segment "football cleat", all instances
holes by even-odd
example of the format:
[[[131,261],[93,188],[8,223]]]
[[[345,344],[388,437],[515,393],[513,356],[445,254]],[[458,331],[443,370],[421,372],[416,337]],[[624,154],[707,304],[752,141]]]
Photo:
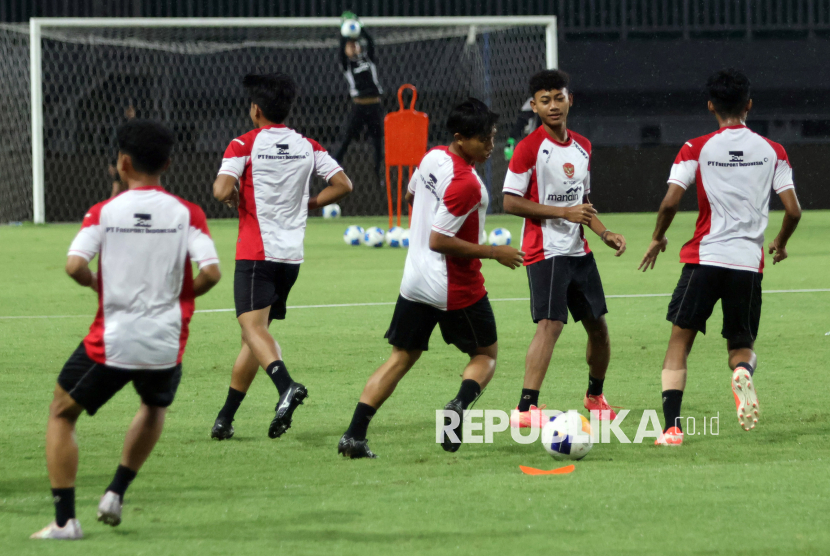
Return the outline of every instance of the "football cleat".
[[[755,427],[758,422],[759,416],[759,405],[757,396],[750,373],[744,367],[737,367],[733,373],[731,384],[737,412],[738,420],[741,426],[745,431],[749,431]]]
[[[219,416],[215,421],[211,431],[211,439],[222,440],[229,439],[233,437],[235,431],[232,425],[232,420]]]
[[[511,412],[510,424],[512,428],[540,428],[551,420],[542,412],[546,407],[546,405],[537,406],[531,405],[529,410],[524,412],[519,412],[515,411]]]
[[[677,427],[670,427],[655,440],[655,446],[678,446],[683,444],[683,432]]]
[[[64,527],[58,527],[54,521],[41,530],[31,535],[29,539],[43,539],[66,540],[73,540],[82,539],[83,536],[79,522],[75,517],[68,520]]]
[[[451,411],[457,414],[459,418],[458,425],[453,430],[460,442],[455,442],[451,440],[450,435],[444,434],[441,444],[443,449],[448,452],[455,452],[460,448],[463,431],[463,423],[464,413],[461,402],[460,400],[456,398],[447,403],[444,408],[444,411]],[[451,424],[451,418],[445,415],[444,420],[444,426],[445,428]]]
[[[356,459],[367,458],[374,459],[378,457],[377,455],[372,452],[367,443],[367,440],[357,440],[344,434],[341,438],[338,444],[338,454],[342,455],[351,459]]]
[[[278,403],[275,408],[275,416],[269,427],[268,436],[273,439],[281,436],[291,426],[293,413],[298,406],[302,404],[304,399],[309,396],[305,386],[296,382],[292,382],[291,384],[280,397]]]
[[[122,504],[121,497],[117,494],[111,491],[107,491],[101,498],[98,508],[97,517],[98,521],[114,527],[121,523]]]
[[[608,403],[604,395],[605,394],[595,395],[590,395],[586,393],[583,403],[586,410],[598,412],[598,416],[600,420],[614,420],[617,415],[616,413]],[[603,419],[606,415],[609,419]],[[602,413],[606,411],[609,413]]]

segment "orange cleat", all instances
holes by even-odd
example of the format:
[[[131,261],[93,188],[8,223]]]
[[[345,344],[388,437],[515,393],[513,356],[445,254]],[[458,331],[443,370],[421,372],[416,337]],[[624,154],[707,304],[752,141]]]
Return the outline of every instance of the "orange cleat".
[[[733,373],[731,382],[739,423],[745,431],[749,431],[755,427],[758,422],[759,414],[759,405],[757,396],[750,373],[744,367],[738,367]]]
[[[603,411],[608,411],[607,415],[609,420],[614,420],[618,414],[610,407],[603,393],[597,396],[589,395],[586,393],[583,404],[584,403],[584,408],[590,411],[598,411],[600,421],[601,420],[607,420],[603,418],[604,416]]]
[[[678,446],[683,444],[683,432],[677,427],[670,427],[655,440],[655,446]]]
[[[521,412],[511,412],[510,424],[512,428],[540,428],[550,420],[542,411],[546,408],[546,405],[536,406],[531,404],[529,411]]]

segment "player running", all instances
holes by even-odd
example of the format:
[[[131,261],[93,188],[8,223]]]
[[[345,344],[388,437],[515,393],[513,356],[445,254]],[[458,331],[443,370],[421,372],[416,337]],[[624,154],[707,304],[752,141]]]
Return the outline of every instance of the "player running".
[[[764,260],[763,241],[767,225],[771,189],[778,194],[785,207],[785,214],[779,234],[768,246],[775,265],[788,257],[786,246],[800,219],[801,211],[794,189],[792,172],[787,155],[782,146],[749,130],[744,123],[752,107],[749,79],[734,68],[716,72],[706,81],[709,94],[708,110],[713,113],[720,130],[686,142],[675,159],[668,181],[668,191],[660,207],[652,241],[639,266],[644,272],[655,264],[658,255],[667,248],[666,233],[677,211],[681,199],[687,188],[696,184],[699,212],[694,237],[681,248],[680,261],[685,264],[669,305],[667,318],[673,325],[662,372],[662,400],[665,422],[664,433],[655,441],[656,445],[680,445],[684,441],[680,418],[687,373],[687,358],[698,332],[706,333],[706,323],[717,301],[721,300],[723,312],[722,336],[727,340],[728,364],[732,372],[732,387],[739,422],[744,430],[750,431],[758,423],[759,407],[752,377],[758,361],[753,347],[759,328]]]
[[[409,245],[400,292],[390,326],[385,336],[393,347],[391,357],[376,370],[365,386],[348,429],[339,441],[338,453],[351,458],[376,458],[367,445],[366,435],[369,422],[403,377],[428,348],[429,339],[436,325],[440,327],[443,339],[471,357],[463,372],[460,391],[443,409],[456,413],[459,419],[455,432],[460,441],[463,412],[477,397],[493,376],[497,357],[497,336],[494,316],[484,286],[480,259],[493,259],[510,268],[521,266],[523,253],[511,247],[479,245],[489,199],[486,188],[475,171],[474,164],[486,161],[492,153],[498,116],[479,100],[471,98],[452,109],[447,121],[447,128],[454,137],[451,145],[435,147],[425,155],[409,183],[406,198],[414,203]],[[442,446],[445,451],[454,452],[460,447],[460,442],[453,442],[451,435],[445,435]]]
[[[522,248],[527,254],[525,258],[531,298],[531,316],[537,328],[526,355],[524,382],[516,414],[510,419],[512,427],[540,427],[543,406],[538,405],[539,392],[549,366],[554,347],[567,321],[569,309],[574,320],[582,323],[588,335],[587,360],[589,371],[588,389],[584,401],[585,409],[600,411],[600,418],[613,419],[617,417],[602,392],[610,355],[610,344],[605,317],[607,310],[603,288],[596,264],[583,233],[583,225],[587,226],[620,256],[626,249],[625,237],[607,229],[599,219],[589,200],[591,144],[587,139],[567,128],[567,119],[573,100],[567,73],[555,70],[544,70],[530,78],[531,105],[543,124],[517,145],[509,166],[503,189],[505,211],[524,218]]]
[[[243,82],[250,99],[250,116],[255,129],[231,141],[227,148],[213,190],[215,198],[239,210],[239,224],[234,281],[234,297],[237,317],[242,333],[242,348],[234,364],[227,398],[214,423],[210,437],[219,440],[230,439],[234,433],[232,421],[260,366],[265,370],[279,392],[279,399],[268,432],[269,437],[278,438],[290,427],[293,413],[308,395],[306,387],[292,379],[282,358],[281,348],[268,331],[271,321],[285,319],[287,297],[297,278],[303,258],[303,243],[308,211],[333,203],[352,191],[352,183],[334,159],[316,142],[283,125],[296,96],[296,86],[291,76],[278,73],[265,75],[246,75]],[[314,173],[329,183],[317,196],[310,197],[309,184]]]
[[[219,261],[201,208],[167,193],[160,184],[160,177],[170,164],[169,156],[174,141],[172,132],[156,122],[134,119],[118,128],[118,172],[128,191],[92,207],[84,217],[82,227],[70,247],[65,271],[79,284],[97,292],[99,309],[87,336],[70,357],[58,377],[47,425],[46,442],[47,465],[57,519],[30,538],[40,539],[80,539],[83,535],[75,513],[75,482],[78,465],[78,448],[75,437],[75,423],[84,409],[91,416],[128,383],[132,382],[142,402],[125,438],[120,464],[98,507],[98,520],[113,526],[120,524],[124,493],[152,451],[161,434],[167,409],[171,405],[181,378],[181,365],[196,297],[207,293],[220,279]],[[87,264],[98,254],[98,272],[92,272]],[[201,272],[193,280],[191,260],[197,262]]]

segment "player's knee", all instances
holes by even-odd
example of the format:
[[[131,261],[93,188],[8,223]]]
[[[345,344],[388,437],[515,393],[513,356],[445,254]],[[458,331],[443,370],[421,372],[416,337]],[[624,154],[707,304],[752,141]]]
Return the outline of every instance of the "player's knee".
[[[476,348],[474,351],[469,354],[471,358],[477,356],[482,356],[486,357],[491,360],[492,360],[491,365],[494,369],[496,363],[498,352],[498,343],[494,342],[493,344],[489,346]]]
[[[542,319],[537,325],[537,330],[546,337],[556,342],[564,327],[564,323],[560,321],[555,321],[547,319]]]
[[[392,369],[398,373],[406,373],[415,364],[420,357],[422,353],[420,350],[407,350],[396,348],[394,348],[390,360],[392,364]]]
[[[83,409],[70,397],[68,393],[58,385],[55,390],[54,396],[49,409],[50,417],[60,419],[64,419],[72,422],[76,421]]]

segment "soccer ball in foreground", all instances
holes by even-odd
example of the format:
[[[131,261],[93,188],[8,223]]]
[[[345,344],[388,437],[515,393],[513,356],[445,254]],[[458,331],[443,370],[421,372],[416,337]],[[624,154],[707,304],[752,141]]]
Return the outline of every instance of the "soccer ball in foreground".
[[[343,235],[344,242],[350,245],[360,245],[364,237],[365,232],[363,228],[359,226],[355,225],[350,225],[346,230]]]
[[[409,246],[409,233],[410,235],[409,229],[403,229],[403,230],[400,237],[400,241],[401,247],[408,248]]]
[[[404,229],[396,226],[390,229],[386,234],[385,240],[387,245],[394,248],[401,247],[401,243],[400,239],[403,233]]]
[[[323,207],[323,217],[327,219],[335,218],[339,218],[341,215],[341,209],[338,204],[334,203]]]
[[[359,21],[352,19],[346,19],[341,25],[341,35],[346,38],[351,39],[357,39],[360,35],[362,27]]]
[[[579,460],[586,456],[593,446],[590,436],[591,432],[590,420],[575,412],[567,412],[555,417],[543,426],[541,433],[541,439],[546,451],[557,460]]]
[[[489,238],[489,244],[495,246],[510,245],[511,241],[511,235],[510,231],[504,228],[496,228],[490,233]]]
[[[382,247],[384,242],[384,232],[381,228],[375,227],[367,229],[364,235],[364,244],[370,247]]]

